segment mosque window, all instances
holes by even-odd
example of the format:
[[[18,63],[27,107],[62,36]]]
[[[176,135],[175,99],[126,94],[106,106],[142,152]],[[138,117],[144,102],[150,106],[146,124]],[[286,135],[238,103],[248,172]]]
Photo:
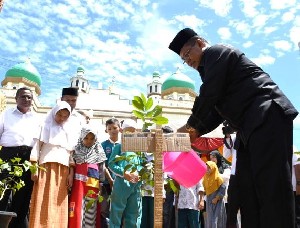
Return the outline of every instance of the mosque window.
[[[178,100],[181,101],[184,99],[181,97],[180,96]]]
[[[155,92],[157,92],[157,85],[155,85]]]
[[[76,86],[77,88],[79,84],[79,80],[76,80]]]
[[[150,86],[150,93],[152,93],[152,86]]]
[[[82,88],[84,88],[84,82],[82,82]]]

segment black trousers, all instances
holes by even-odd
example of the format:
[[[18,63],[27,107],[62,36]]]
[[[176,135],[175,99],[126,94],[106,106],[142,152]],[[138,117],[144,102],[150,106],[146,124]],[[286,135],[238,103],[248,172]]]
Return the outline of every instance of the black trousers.
[[[25,185],[21,189],[11,196],[11,191],[7,191],[3,198],[0,202],[0,210],[5,211],[14,211],[18,216],[12,219],[9,225],[10,228],[28,228],[28,213],[31,195],[33,188],[33,182],[31,179],[31,174],[29,170],[22,174],[24,175],[20,178],[24,181]],[[2,147],[0,154],[0,158],[6,161],[10,160],[11,158],[18,157],[22,158],[22,161],[30,159],[30,153],[32,148],[25,146],[18,147]]]
[[[293,121],[284,115],[281,109],[274,103],[273,103],[262,125],[257,127],[250,136],[246,145],[241,144],[237,151],[237,162],[236,171],[237,185],[240,202],[241,220],[242,227],[257,228],[293,228],[295,219],[294,197],[291,180],[291,169],[293,149],[293,137],[292,133],[293,127]]]
[[[300,195],[296,195],[296,192],[294,192],[295,200],[295,208],[296,220],[295,218],[296,226],[295,224],[296,228],[300,228]]]
[[[238,211],[240,208],[239,191],[237,183],[236,176],[235,175],[231,175],[229,180],[229,184],[227,193],[228,195],[227,202],[227,228],[238,228],[237,217]]]

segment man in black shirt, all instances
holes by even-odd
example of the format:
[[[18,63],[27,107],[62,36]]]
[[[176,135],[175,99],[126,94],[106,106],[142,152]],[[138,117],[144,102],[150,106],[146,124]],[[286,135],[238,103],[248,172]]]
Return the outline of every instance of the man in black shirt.
[[[235,147],[238,152],[237,157],[236,176],[238,185],[242,222],[242,227],[294,227],[294,213],[293,194],[291,180],[291,171],[293,136],[293,119],[299,114],[289,100],[272,80],[268,74],[250,60],[240,51],[231,47],[220,45],[210,46],[207,41],[191,29],[185,28],[178,33],[168,47],[179,55],[185,63],[199,72],[203,83],[200,88],[199,95],[195,100],[190,117],[185,127],[185,131],[196,131],[201,135],[212,131],[225,120],[238,132]]]

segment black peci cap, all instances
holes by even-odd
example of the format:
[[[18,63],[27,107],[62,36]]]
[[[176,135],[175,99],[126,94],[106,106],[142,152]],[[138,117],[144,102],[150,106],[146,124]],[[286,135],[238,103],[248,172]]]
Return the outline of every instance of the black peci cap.
[[[189,39],[197,35],[198,35],[195,31],[189,28],[184,28],[186,29],[183,29],[179,32],[177,34],[173,40],[169,45],[169,49],[173,51],[179,55],[180,55],[180,51],[181,49]]]
[[[70,88],[63,88],[62,91],[62,96],[66,95],[77,96],[78,96],[78,88],[72,87],[68,87]]]

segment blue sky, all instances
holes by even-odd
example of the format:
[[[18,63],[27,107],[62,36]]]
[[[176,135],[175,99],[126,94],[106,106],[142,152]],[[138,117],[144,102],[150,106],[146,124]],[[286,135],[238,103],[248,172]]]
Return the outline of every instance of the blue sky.
[[[146,83],[150,82],[154,71],[159,71],[163,79],[179,69],[191,78],[196,82],[197,89],[201,83],[199,76],[194,70],[182,65],[180,58],[168,49],[168,45],[177,32],[183,28],[190,27],[206,38],[211,44],[224,43],[237,47],[267,72],[291,100],[298,110],[300,110],[300,53],[298,45],[300,38],[300,2],[296,0],[271,0],[267,1],[245,0],[197,0],[193,1],[175,0],[161,0],[157,1],[139,0],[118,0],[114,1],[104,0],[59,0],[6,0],[0,16],[0,80],[3,80],[6,71],[12,66],[29,58],[42,76],[42,88],[41,102],[45,105],[53,105],[56,98],[60,97],[61,88],[69,85],[69,80],[76,72],[77,67],[82,64],[86,71],[86,75],[95,88],[100,81],[106,89],[114,76],[120,96],[128,98],[146,91]],[[295,120],[294,129],[294,144],[300,150],[300,116]]]

